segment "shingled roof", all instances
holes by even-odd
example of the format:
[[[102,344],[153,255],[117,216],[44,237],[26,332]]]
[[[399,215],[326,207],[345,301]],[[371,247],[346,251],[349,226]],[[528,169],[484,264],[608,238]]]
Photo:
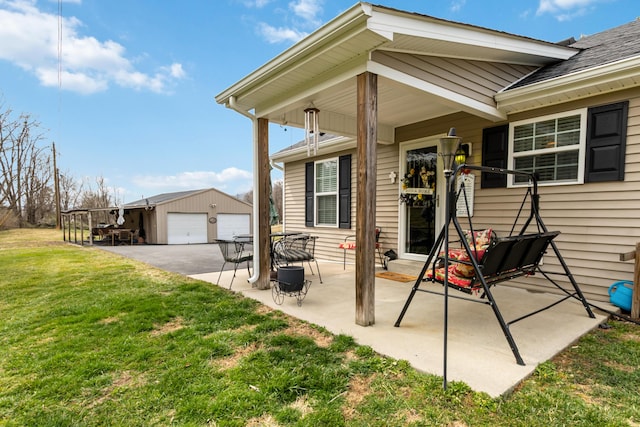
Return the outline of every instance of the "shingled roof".
[[[207,189],[201,189],[197,190],[183,191],[178,192],[164,193],[146,198],[127,203],[123,207],[130,208],[142,207],[151,206],[155,206],[167,202],[180,199],[200,192],[207,191]]]
[[[569,74],[640,55],[640,20],[636,20],[629,23],[589,36],[583,37],[567,46],[581,49],[581,51],[569,59],[543,67],[511,86],[507,90],[518,88]]]

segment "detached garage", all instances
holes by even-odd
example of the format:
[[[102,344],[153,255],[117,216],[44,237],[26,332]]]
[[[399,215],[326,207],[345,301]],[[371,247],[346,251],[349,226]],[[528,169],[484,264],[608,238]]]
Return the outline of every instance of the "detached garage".
[[[194,244],[209,243],[218,238],[230,238],[236,235],[252,233],[251,225],[252,205],[215,189],[197,190],[162,194],[124,204],[125,214],[123,227],[138,230],[146,243],[157,244]]]
[[[208,243],[208,231],[207,222],[208,218],[206,213],[167,213],[167,236],[168,244],[185,244]]]

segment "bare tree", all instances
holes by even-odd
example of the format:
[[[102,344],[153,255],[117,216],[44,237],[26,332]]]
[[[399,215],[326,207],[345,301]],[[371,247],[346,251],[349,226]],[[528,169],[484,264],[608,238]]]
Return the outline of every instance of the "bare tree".
[[[27,114],[20,114],[18,118],[14,120],[12,110],[0,103],[0,203],[9,209],[18,220],[18,226],[23,227],[25,223],[36,224],[49,214],[47,210],[51,208],[49,197],[51,193],[51,180],[50,157],[47,153],[47,147],[39,146],[43,139],[43,134],[39,132],[40,123],[34,120]]]
[[[24,213],[28,224],[37,224],[44,221],[49,223],[51,220],[50,215],[55,212],[53,187],[51,187],[52,179],[51,159],[49,154],[42,148],[35,148],[25,169],[25,176],[23,189],[24,199]]]
[[[253,190],[249,190],[249,191],[245,193],[241,196],[241,200],[248,203],[253,203]]]
[[[278,214],[279,220],[281,223],[283,219],[283,180],[277,180],[273,182],[272,189],[272,195],[276,210]]]
[[[79,181],[73,177],[69,171],[59,174],[60,196],[60,204],[61,210],[65,211],[76,207],[79,203],[80,198],[83,191],[84,185],[83,181]]]
[[[102,176],[98,176],[95,180],[96,188],[94,189],[88,181],[85,182],[86,188],[79,195],[79,205],[74,207],[96,209],[113,207],[116,203],[114,195],[112,196],[113,191],[107,184],[106,179]],[[110,220],[108,212],[104,211],[102,214],[96,213],[96,220],[100,222],[104,222],[108,223]]]

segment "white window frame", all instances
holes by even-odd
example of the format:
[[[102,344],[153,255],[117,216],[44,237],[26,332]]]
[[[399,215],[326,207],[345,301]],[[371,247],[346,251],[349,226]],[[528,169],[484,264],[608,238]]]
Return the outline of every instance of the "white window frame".
[[[540,116],[533,118],[509,123],[508,160],[508,169],[515,169],[515,158],[522,156],[527,156],[533,153],[537,154],[545,154],[556,153],[564,151],[575,151],[577,146],[557,147],[514,153],[514,133],[515,127],[528,124],[566,117],[580,115],[580,127],[579,144],[577,145],[578,157],[578,168],[576,180],[566,181],[547,181],[537,183],[541,186],[554,186],[584,184],[585,157],[587,130],[587,108],[584,108],[550,115]],[[514,174],[508,174],[507,187],[512,188],[523,187],[528,185],[528,183],[516,183]]]
[[[339,195],[340,181],[339,183],[340,175],[340,164],[338,156],[337,157],[314,161],[314,174],[313,178],[314,194],[314,226],[321,227],[337,228],[339,220]],[[318,192],[316,187],[318,166],[320,164],[328,163],[329,162],[335,162],[336,166],[336,186],[335,191],[329,192]],[[318,222],[318,209],[319,207],[318,198],[322,196],[334,196],[336,203],[335,224],[321,223]]]

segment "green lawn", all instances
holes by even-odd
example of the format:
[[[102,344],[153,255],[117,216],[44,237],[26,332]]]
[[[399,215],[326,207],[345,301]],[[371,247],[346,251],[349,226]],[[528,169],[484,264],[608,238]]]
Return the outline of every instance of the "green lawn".
[[[60,232],[48,230],[0,231],[0,426],[159,426],[172,425],[213,426],[508,426],[640,426],[640,328],[634,324],[610,321],[611,328],[596,330],[553,360],[544,364],[512,394],[495,400],[454,381],[444,393],[440,377],[416,372],[405,362],[383,357],[345,336],[335,336],[318,327],[300,321],[215,286],[161,270],[97,249],[63,243]]]

